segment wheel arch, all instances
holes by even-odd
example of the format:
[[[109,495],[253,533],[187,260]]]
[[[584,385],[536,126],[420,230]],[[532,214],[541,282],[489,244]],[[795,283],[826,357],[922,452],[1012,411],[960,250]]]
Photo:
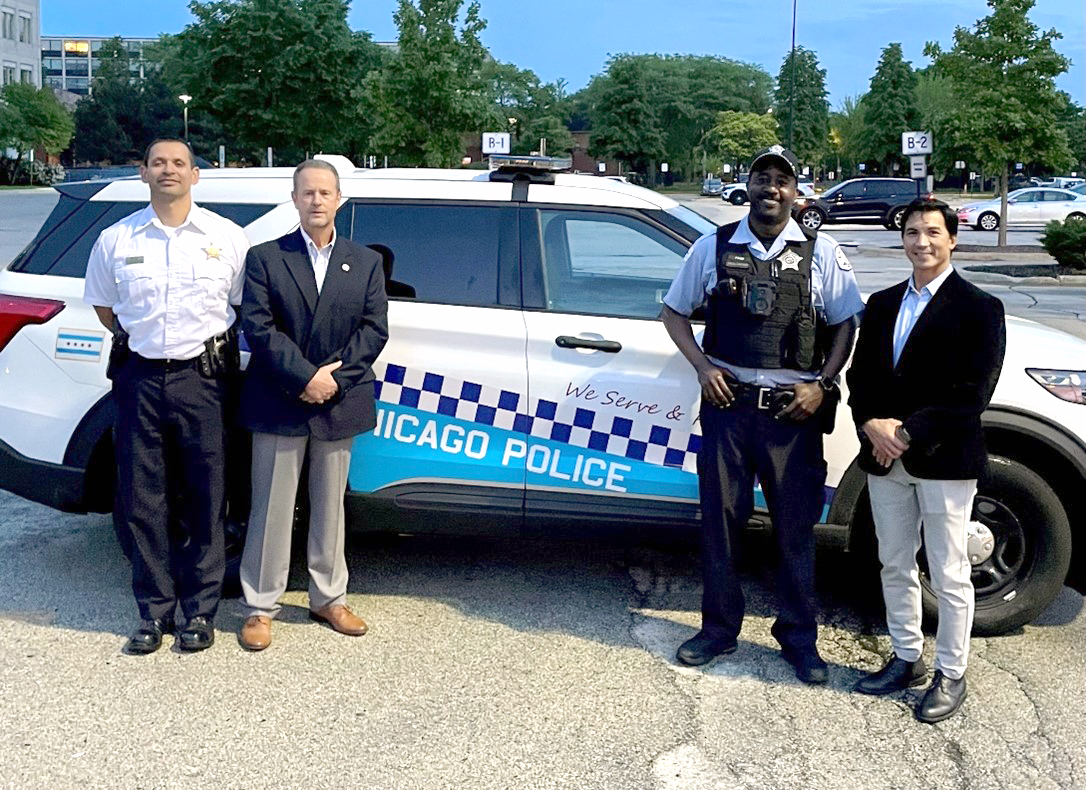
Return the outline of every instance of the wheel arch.
[[[64,465],[84,471],[83,505],[88,512],[110,512],[113,508],[113,494],[116,475],[112,433],[116,411],[112,393],[108,392],[89,409],[74,431],[65,450]]]
[[[1069,576],[1080,584],[1086,581],[1086,499],[1080,495],[1086,486],[1086,448],[1080,440],[1055,423],[1028,412],[1002,407],[988,409],[981,417],[988,454],[1001,456],[1020,462],[1042,477],[1053,488],[1066,512],[1071,526],[1073,546]],[[847,526],[847,551],[870,551],[874,540],[866,489],[866,474],[860,468],[855,458],[843,475],[834,495],[827,521],[831,524]]]
[[[1086,582],[1086,500],[1080,495],[1086,484],[1086,448],[1081,441],[1057,424],[1027,412],[1002,407],[987,410],[982,416],[987,452],[1020,462],[1042,477],[1055,492],[1066,512],[1071,527],[1072,543],[1072,555],[1068,578]]]

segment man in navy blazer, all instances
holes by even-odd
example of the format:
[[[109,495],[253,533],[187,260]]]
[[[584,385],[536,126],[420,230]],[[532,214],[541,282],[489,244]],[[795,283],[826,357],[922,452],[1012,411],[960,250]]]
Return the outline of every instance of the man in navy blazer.
[[[902,230],[903,245],[914,270],[907,281],[873,295],[867,303],[848,379],[850,404],[861,441],[860,467],[866,472],[882,570],[881,578],[893,655],[882,669],[860,680],[855,690],[868,694],[885,694],[926,683],[921,626],[921,593],[916,556],[923,540],[931,582],[937,596],[939,609],[934,678],[915,711],[917,719],[930,724],[951,717],[966,698],[965,676],[975,599],[966,536],[978,479],[986,473],[987,459],[981,422],[999,376],[1005,352],[1004,310],[1000,301],[965,281],[951,266],[951,254],[957,242],[957,216],[944,202],[917,199],[904,211]]]
[[[353,438],[376,425],[373,364],[387,341],[387,306],[381,257],[372,250],[336,236],[334,219],[340,200],[339,174],[328,162],[307,159],[295,168],[292,198],[300,216],[300,230],[250,249],[240,319],[251,353],[241,397],[242,423],[253,432],[252,505],[240,573],[247,614],[238,639],[247,650],[264,650],[271,642],[271,624],[288,581],[292,524],[296,492],[303,463],[308,457],[310,519],[307,550],[310,616],[344,634],[357,636],[366,633],[367,626],[345,603],[348,575],[344,553],[345,533],[344,497]]]

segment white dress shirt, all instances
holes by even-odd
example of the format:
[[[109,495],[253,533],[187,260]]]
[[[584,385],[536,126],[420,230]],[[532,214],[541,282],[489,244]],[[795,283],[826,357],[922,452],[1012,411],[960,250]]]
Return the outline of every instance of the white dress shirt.
[[[300,227],[301,234],[305,242],[314,271],[318,294],[321,292],[336,239],[336,233],[334,227],[331,239],[328,244],[318,248],[316,244],[304,229]]]
[[[84,302],[93,306],[111,308],[129,338],[129,349],[148,359],[191,359],[201,354],[206,340],[227,330],[237,318],[233,305],[240,305],[244,280],[244,260],[250,244],[240,226],[193,204],[184,222],[177,229],[164,226],[150,205],[102,231],[90,254],[85,281]]]

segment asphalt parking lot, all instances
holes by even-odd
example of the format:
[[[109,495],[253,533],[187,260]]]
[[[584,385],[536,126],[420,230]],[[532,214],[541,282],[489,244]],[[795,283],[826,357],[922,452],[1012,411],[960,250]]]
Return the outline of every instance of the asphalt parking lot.
[[[23,788],[532,788],[773,789],[1086,788],[1086,667],[1083,596],[1067,588],[1036,622],[1004,637],[973,639],[969,697],[960,715],[935,727],[916,723],[910,711],[919,691],[872,699],[849,692],[860,673],[879,667],[890,650],[872,565],[836,553],[820,553],[821,649],[832,669],[827,687],[807,687],[797,682],[770,635],[773,608],[769,566],[756,542],[743,576],[749,605],[738,652],[696,670],[675,664],[674,649],[698,627],[700,600],[696,553],[685,540],[566,542],[516,538],[396,538],[351,534],[349,604],[369,621],[371,632],[359,639],[344,638],[306,618],[305,561],[296,552],[285,608],[267,652],[246,654],[233,639],[243,614],[237,601],[225,600],[217,621],[217,644],[207,652],[188,656],[168,647],[148,657],[121,656],[120,648],[135,616],[128,573],[107,515],[65,515],[0,493],[0,787]],[[0,195],[0,248],[26,243],[28,216],[43,212],[41,196]],[[891,280],[904,257],[891,252],[884,258],[855,256],[856,269]]]

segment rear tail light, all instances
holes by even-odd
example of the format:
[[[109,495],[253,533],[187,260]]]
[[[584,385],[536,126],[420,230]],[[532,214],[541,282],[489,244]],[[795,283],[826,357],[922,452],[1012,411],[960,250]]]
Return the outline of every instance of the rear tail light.
[[[51,319],[65,308],[64,302],[53,300],[0,294],[0,350],[4,349],[17,332],[25,326],[35,324],[43,324]]]

